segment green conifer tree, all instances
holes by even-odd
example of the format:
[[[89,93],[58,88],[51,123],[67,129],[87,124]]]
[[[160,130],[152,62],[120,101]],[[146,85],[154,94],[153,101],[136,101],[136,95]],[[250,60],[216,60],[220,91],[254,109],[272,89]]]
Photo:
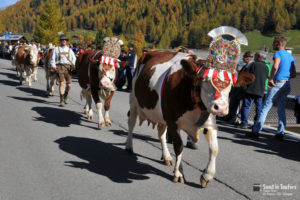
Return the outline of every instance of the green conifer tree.
[[[66,30],[65,20],[64,19],[59,8],[57,1],[47,1],[44,7],[38,24],[35,33],[34,31],[34,36],[35,40],[43,44],[47,44],[51,42],[51,43],[58,44],[58,33],[61,32],[65,32]]]
[[[101,28],[103,29],[98,30],[97,34],[96,35],[95,40],[96,48],[98,49],[102,49],[104,42],[104,40],[102,40],[106,37],[105,30],[106,29]]]

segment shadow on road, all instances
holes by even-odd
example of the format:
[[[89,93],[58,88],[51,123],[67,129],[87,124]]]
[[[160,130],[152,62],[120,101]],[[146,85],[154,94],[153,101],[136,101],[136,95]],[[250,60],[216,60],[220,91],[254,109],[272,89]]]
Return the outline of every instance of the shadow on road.
[[[158,142],[160,143],[159,139],[152,138],[152,137],[140,134],[138,134],[134,133],[133,138],[133,139],[137,139],[145,141]],[[122,130],[110,130],[108,131],[113,132],[113,134],[124,137],[127,137],[128,134],[129,133]],[[154,136],[157,136],[157,133],[154,133]]]
[[[54,141],[59,144],[59,148],[64,151],[71,154],[76,156],[86,161],[87,162],[69,161],[64,162],[66,165],[75,168],[86,169],[94,173],[105,176],[114,182],[121,183],[130,183],[136,180],[144,180],[149,179],[149,175],[148,177],[147,174],[155,174],[166,178],[167,179],[171,180],[172,177],[168,174],[147,164],[138,161],[139,156],[135,154],[133,155],[127,154],[124,150],[109,143],[105,143],[97,140],[86,138],[74,137],[68,136]]]
[[[48,123],[53,124],[60,127],[70,127],[70,125],[75,124],[73,125],[78,125],[97,130],[100,130],[95,126],[89,126],[81,124],[81,121],[88,121],[85,119],[83,119],[81,114],[76,113],[76,112],[60,108],[44,107],[33,107],[32,110],[37,112],[42,117],[35,117],[34,120],[38,121],[42,121]],[[88,122],[92,123],[93,122],[89,121]]]
[[[283,141],[281,141],[274,139],[272,135],[262,133],[260,134],[260,138],[257,140],[248,138],[245,133],[248,133],[252,130],[240,130],[233,127],[228,126],[226,127],[224,126],[220,127],[219,125],[219,130],[225,132],[229,134],[233,134],[235,138],[224,137],[218,136],[219,139],[226,140],[230,140],[235,143],[243,145],[253,146],[260,149],[261,150],[254,150],[260,153],[277,155],[283,158],[292,160],[300,162],[300,155],[299,157],[300,147],[299,142],[294,140],[286,139]]]
[[[11,79],[18,80],[19,82],[20,78],[16,76],[16,74],[1,72],[0,71],[0,75],[4,75]]]
[[[33,88],[28,88],[25,84],[25,87],[18,87],[16,88],[22,91],[30,94],[34,96],[43,97],[47,97],[47,95],[46,90],[44,90]]]
[[[19,85],[19,82],[12,81],[8,80],[0,80],[0,83],[4,85],[13,86],[15,87]]]
[[[20,97],[11,96],[7,96],[7,97],[18,100],[23,101],[32,102],[39,103],[50,104],[54,105],[56,103],[51,103],[47,101],[40,99],[34,98]]]

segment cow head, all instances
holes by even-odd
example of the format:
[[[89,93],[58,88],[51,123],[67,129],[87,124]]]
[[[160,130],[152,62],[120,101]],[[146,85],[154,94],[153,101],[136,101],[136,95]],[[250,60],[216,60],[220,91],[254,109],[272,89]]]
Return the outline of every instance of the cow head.
[[[253,74],[246,72],[242,72],[238,74],[232,73],[222,70],[206,67],[205,65],[197,66],[197,63],[204,63],[195,60],[191,58],[191,59],[181,61],[181,64],[187,75],[189,77],[193,79],[193,86],[192,97],[195,105],[201,101],[200,103],[203,103],[209,113],[220,116],[224,116],[228,114],[229,100],[229,93],[233,84],[236,87],[241,87],[249,84],[254,81],[255,78]]]
[[[115,91],[116,89],[116,85],[115,87],[114,81],[116,77],[116,71],[117,69],[113,66],[105,63],[101,63],[103,64],[100,64],[99,73],[99,79],[100,81],[99,86],[104,89],[106,90]]]
[[[38,48],[33,47],[29,47],[31,46],[27,47],[26,46],[25,51],[28,51],[29,59],[30,66],[31,65],[33,65],[35,67],[37,66],[40,58],[39,53],[37,49]]]
[[[197,76],[198,76],[194,84],[195,85],[201,85],[201,99],[204,104],[209,112],[216,115],[223,116],[228,114],[228,98],[230,90],[232,85],[239,87],[244,86],[253,82],[255,78],[253,74],[247,73],[236,74],[236,66],[241,52],[240,48],[240,44],[247,45],[248,41],[245,35],[244,35],[238,30],[232,27],[225,26],[221,26],[210,31],[208,35],[213,38],[210,44],[209,48],[208,57],[206,61],[201,70],[198,71]]]
[[[100,59],[96,60],[92,58],[91,60],[90,58],[90,62],[95,65],[98,65],[99,86],[102,89],[106,90],[115,91],[116,90],[115,81],[117,72],[120,65],[119,64],[119,60],[108,57],[102,55]]]

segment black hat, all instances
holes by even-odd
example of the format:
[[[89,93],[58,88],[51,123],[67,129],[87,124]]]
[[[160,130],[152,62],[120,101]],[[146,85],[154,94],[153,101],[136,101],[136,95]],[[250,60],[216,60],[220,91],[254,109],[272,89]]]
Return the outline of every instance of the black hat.
[[[131,44],[128,46],[134,48],[134,46],[135,45]]]
[[[253,57],[253,56],[250,51],[246,51],[243,56],[243,58],[252,57]]]
[[[35,42],[34,38],[33,40],[32,38],[31,42]]]
[[[60,36],[60,41],[63,40],[67,40],[68,41],[69,40],[64,34]]]

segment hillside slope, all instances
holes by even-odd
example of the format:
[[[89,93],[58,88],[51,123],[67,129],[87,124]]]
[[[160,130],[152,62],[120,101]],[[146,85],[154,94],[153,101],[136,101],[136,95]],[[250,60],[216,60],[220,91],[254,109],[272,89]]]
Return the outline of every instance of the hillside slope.
[[[244,32],[255,30],[266,32],[280,33],[286,30],[300,28],[300,1],[288,0],[283,1],[279,0],[171,0],[122,0],[56,0],[61,8],[61,12],[65,18],[68,30],[76,29],[97,30],[101,28],[110,29],[116,34],[124,33],[127,37],[131,37],[140,29],[144,35],[147,42],[152,43],[160,47],[164,47],[175,46],[179,44],[186,45],[194,48],[198,48],[208,45],[209,41],[206,35],[209,30],[220,25],[229,25],[237,28]],[[14,5],[0,11],[0,18],[3,24],[1,30],[6,30],[14,32],[24,32],[33,33],[38,22],[44,4],[46,0],[21,0]]]

